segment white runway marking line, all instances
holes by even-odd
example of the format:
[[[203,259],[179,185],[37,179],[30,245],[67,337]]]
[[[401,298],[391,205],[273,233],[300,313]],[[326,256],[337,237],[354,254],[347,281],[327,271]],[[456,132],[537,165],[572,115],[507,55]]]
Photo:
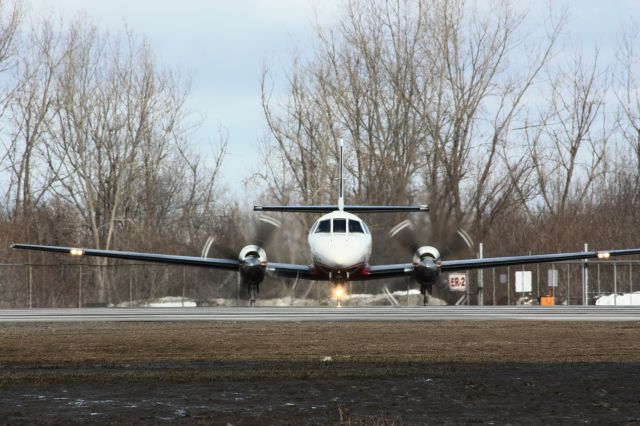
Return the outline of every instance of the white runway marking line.
[[[37,322],[142,321],[146,322],[179,321],[269,321],[273,322],[282,321],[423,321],[458,320],[480,321],[491,320],[513,321],[517,320],[526,321],[640,321],[640,307],[626,306],[582,306],[534,307],[530,306],[512,307],[437,306],[421,307],[397,307],[355,308],[345,307],[341,308],[271,307],[250,308],[246,307],[192,308],[136,308],[30,309],[0,310],[0,322]]]

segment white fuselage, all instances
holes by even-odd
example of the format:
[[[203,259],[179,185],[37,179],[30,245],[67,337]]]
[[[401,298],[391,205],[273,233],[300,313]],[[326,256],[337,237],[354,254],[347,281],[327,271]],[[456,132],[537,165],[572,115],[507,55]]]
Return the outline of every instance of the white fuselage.
[[[368,264],[371,253],[372,245],[371,235],[365,223],[355,215],[344,211],[334,211],[319,218],[311,228],[308,238],[313,264],[322,271],[329,274],[331,279],[348,279],[350,275],[361,270]]]

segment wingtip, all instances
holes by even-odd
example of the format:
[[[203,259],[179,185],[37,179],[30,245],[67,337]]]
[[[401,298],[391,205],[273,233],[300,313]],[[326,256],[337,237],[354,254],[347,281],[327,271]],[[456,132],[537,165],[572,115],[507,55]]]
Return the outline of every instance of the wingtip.
[[[18,246],[14,243],[11,243],[9,246],[9,248],[14,249]]]
[[[254,206],[253,210],[256,211],[261,211],[263,210],[263,206],[254,205]]]

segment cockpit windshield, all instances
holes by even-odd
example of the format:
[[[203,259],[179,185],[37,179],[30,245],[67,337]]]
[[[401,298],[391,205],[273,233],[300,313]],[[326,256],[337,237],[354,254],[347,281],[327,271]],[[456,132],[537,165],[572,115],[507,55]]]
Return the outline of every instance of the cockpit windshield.
[[[318,233],[330,233],[331,231],[331,222],[329,219],[325,220],[320,221],[315,232]]]
[[[346,233],[346,219],[333,219],[333,232],[336,233]]]
[[[349,233],[364,233],[364,231],[359,221],[351,220],[349,220],[348,225],[349,229]]]
[[[313,233],[348,233],[346,232],[353,233],[367,234],[368,230],[363,222],[356,220],[340,218],[336,218],[332,219],[320,220],[315,227]],[[333,223],[333,229],[331,229],[332,221]]]

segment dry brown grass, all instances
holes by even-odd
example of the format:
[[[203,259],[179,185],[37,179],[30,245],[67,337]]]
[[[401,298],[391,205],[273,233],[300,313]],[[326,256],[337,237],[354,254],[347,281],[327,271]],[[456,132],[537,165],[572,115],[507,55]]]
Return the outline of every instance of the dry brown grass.
[[[171,323],[71,323],[3,324],[0,329],[0,364],[114,363],[143,363],[181,361],[318,361],[328,356],[334,361],[371,362],[640,362],[640,323],[499,322],[443,321],[435,322],[272,323],[243,323],[195,322]]]
[[[102,423],[158,423],[167,417],[177,422],[211,424],[372,424],[379,425],[429,423],[584,423],[637,423],[638,370],[640,363],[640,323],[500,322],[445,321],[441,322],[259,323],[184,322],[180,323],[78,323],[0,324],[0,396],[5,402],[0,409],[0,417],[16,423],[43,422],[41,413],[49,413],[50,423],[94,422],[93,411],[100,412]],[[175,412],[189,412],[191,417],[177,418]]]

